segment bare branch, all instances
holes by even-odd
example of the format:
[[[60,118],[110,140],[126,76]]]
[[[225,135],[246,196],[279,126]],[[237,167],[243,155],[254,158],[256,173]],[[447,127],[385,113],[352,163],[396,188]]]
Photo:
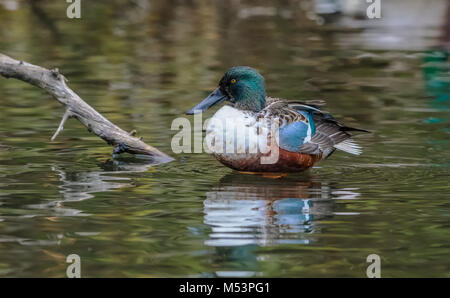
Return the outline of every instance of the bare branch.
[[[172,161],[172,158],[153,147],[144,143],[141,139],[134,137],[135,132],[130,134],[109,121],[84,101],[66,85],[66,80],[64,76],[60,74],[57,68],[49,70],[39,66],[16,60],[0,53],[0,74],[6,78],[15,78],[31,84],[43,89],[66,107],[66,111],[57,130],[53,136],[52,140],[62,131],[65,121],[70,117],[76,118],[92,132],[114,147],[114,154],[126,152],[133,154],[140,154],[149,156],[153,158],[155,162],[160,163]]]

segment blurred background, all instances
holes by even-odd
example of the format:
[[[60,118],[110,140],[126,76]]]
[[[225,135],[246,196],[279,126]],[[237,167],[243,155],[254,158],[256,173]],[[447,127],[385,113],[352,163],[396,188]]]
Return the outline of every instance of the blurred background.
[[[66,255],[80,254],[82,277],[214,277],[218,276],[307,277],[365,277],[367,255],[375,253],[381,256],[383,277],[450,277],[449,239],[450,93],[450,2],[446,0],[381,0],[381,19],[368,19],[366,10],[370,4],[362,0],[135,0],[81,1],[81,20],[66,17],[67,1],[34,0],[0,0],[0,53],[49,68],[57,67],[69,80],[69,86],[98,111],[125,130],[136,129],[146,142],[175,157],[176,161],[162,165],[152,165],[130,155],[112,159],[112,149],[74,120],[69,120],[55,142],[49,142],[63,114],[62,107],[41,90],[19,81],[0,78],[0,276],[35,277],[65,277]],[[364,147],[364,153],[356,158],[339,152],[309,171],[277,179],[237,173],[221,165],[208,154],[172,154],[170,146],[172,120],[181,116],[213,90],[227,67],[246,64],[260,70],[266,80],[267,93],[272,96],[300,100],[321,99],[327,102],[325,109],[348,125],[365,128],[374,133],[357,137],[357,142]]]

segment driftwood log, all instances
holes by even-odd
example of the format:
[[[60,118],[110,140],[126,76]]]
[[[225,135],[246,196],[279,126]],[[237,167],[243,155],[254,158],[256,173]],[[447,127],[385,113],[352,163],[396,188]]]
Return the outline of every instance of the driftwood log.
[[[56,69],[49,70],[42,67],[21,61],[16,60],[0,53],[0,75],[6,78],[13,78],[21,80],[43,89],[52,96],[65,107],[65,112],[59,126],[51,139],[53,141],[62,130],[67,119],[72,117],[78,119],[88,130],[101,138],[114,147],[113,154],[119,154],[125,152],[149,156],[156,163],[162,163],[171,161],[174,159],[153,147],[145,143],[139,138],[135,138],[136,131],[134,130],[129,133],[123,130],[108,120],[84,101],[73,91],[66,85],[67,79]]]

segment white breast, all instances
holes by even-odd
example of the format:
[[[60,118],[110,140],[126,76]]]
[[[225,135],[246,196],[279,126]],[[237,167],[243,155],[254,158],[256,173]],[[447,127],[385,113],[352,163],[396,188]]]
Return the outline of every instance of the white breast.
[[[270,130],[264,118],[257,120],[254,113],[239,110],[229,106],[224,106],[214,114],[212,118],[208,120],[206,128],[206,144],[205,148],[210,152],[220,156],[229,158],[252,154],[266,153],[269,151],[268,144],[268,138]]]

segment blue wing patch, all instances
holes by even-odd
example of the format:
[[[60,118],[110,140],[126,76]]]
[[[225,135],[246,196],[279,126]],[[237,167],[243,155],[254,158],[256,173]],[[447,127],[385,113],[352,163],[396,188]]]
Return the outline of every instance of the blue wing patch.
[[[303,115],[308,119],[308,123],[300,121],[295,122],[285,125],[281,126],[279,132],[279,138],[280,148],[289,151],[294,152],[298,152],[300,146],[309,141],[311,137],[315,134],[315,126],[313,118],[312,113],[305,111],[297,110],[297,112]]]
[[[303,144],[305,139],[308,135],[308,131],[309,125],[303,122],[294,122],[287,125],[281,126],[279,130],[279,147],[285,150],[293,152],[297,152],[299,147]]]

